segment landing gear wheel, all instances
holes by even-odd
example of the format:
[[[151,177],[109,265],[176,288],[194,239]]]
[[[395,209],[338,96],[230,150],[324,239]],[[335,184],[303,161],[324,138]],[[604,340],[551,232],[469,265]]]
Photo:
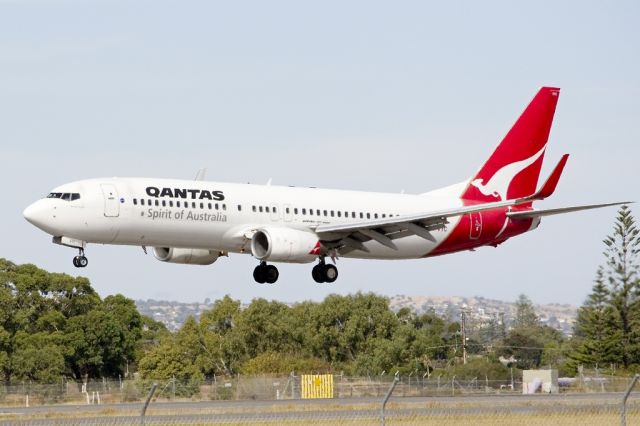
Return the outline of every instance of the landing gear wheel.
[[[88,259],[83,255],[78,255],[80,256],[75,256],[73,259],[73,265],[78,268],[83,268],[87,266],[88,264]]]
[[[318,283],[332,283],[337,280],[338,275],[338,271],[335,266],[330,264],[325,264],[322,260],[319,264],[313,267],[312,272],[312,276],[314,280]]]
[[[338,276],[338,271],[336,267],[334,265],[328,264],[329,265],[324,265],[323,272],[324,277],[324,281],[328,283],[332,283],[335,282]]]
[[[323,265],[319,264],[315,266],[314,266],[312,270],[312,276],[315,282],[320,283],[324,283]]]
[[[277,280],[279,276],[279,272],[277,268],[273,265],[265,265],[264,268],[264,274],[266,283],[271,284],[275,283]]]
[[[265,267],[261,264],[257,266],[256,266],[253,272],[253,277],[256,282],[260,284],[264,284],[266,281],[266,274]]]

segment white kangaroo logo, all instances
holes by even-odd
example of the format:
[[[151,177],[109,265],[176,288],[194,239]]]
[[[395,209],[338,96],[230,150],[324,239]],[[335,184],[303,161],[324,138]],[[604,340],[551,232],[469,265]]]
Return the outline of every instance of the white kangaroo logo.
[[[484,179],[480,178],[472,181],[471,184],[479,190],[483,195],[495,197],[502,201],[507,200],[507,192],[514,177],[532,164],[542,155],[546,147],[546,144],[535,154],[529,158],[506,165],[497,171],[489,180],[486,184],[483,184]]]

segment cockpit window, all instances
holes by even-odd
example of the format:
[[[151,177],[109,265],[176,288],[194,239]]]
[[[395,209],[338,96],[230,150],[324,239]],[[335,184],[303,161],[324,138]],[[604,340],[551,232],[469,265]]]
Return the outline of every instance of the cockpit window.
[[[72,201],[80,199],[80,194],[78,193],[60,193],[54,192],[56,193],[49,193],[47,197],[48,198],[56,198],[61,199],[67,201]]]

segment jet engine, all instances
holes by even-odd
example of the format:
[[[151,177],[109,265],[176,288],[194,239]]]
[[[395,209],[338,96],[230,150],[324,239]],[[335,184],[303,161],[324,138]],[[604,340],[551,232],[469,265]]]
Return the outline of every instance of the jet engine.
[[[205,265],[213,264],[218,258],[221,252],[217,250],[197,249],[176,248],[160,247],[154,247],[153,252],[156,259],[164,262],[184,264]]]
[[[255,232],[251,241],[251,247],[252,255],[259,260],[298,263],[306,263],[311,262],[317,258],[317,254],[313,254],[318,244],[318,239],[317,235],[311,232],[298,230],[287,228],[270,227],[260,229]]]

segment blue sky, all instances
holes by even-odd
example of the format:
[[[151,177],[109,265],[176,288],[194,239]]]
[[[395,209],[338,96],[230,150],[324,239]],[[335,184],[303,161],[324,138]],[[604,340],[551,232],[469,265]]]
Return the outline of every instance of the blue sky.
[[[562,89],[543,174],[566,152],[572,154],[555,196],[538,207],[639,199],[640,31],[637,27],[640,9],[638,2],[481,2],[288,2],[36,1],[0,0],[0,136],[4,201],[0,213],[0,255],[14,261],[35,263],[50,270],[78,274],[71,262],[73,250],[51,245],[49,237],[22,219],[23,208],[59,184],[94,176],[142,176],[193,178],[198,168],[207,167],[209,180],[281,184],[395,192],[422,192],[463,180],[477,169],[541,85],[556,85]],[[589,292],[597,265],[602,262],[603,238],[612,230],[615,208],[547,218],[536,231],[493,248],[420,261],[339,261],[340,277],[333,285],[317,285],[310,277],[310,265],[282,265],[279,284],[260,288],[250,277],[256,261],[248,256],[233,255],[207,268],[162,264],[135,247],[89,246],[90,267],[82,271],[103,296],[119,292],[133,298],[159,298],[192,301],[229,295],[246,301],[258,296],[288,301],[322,298],[328,294],[371,290],[383,294],[482,296],[510,300],[525,292],[536,302],[581,303]]]

